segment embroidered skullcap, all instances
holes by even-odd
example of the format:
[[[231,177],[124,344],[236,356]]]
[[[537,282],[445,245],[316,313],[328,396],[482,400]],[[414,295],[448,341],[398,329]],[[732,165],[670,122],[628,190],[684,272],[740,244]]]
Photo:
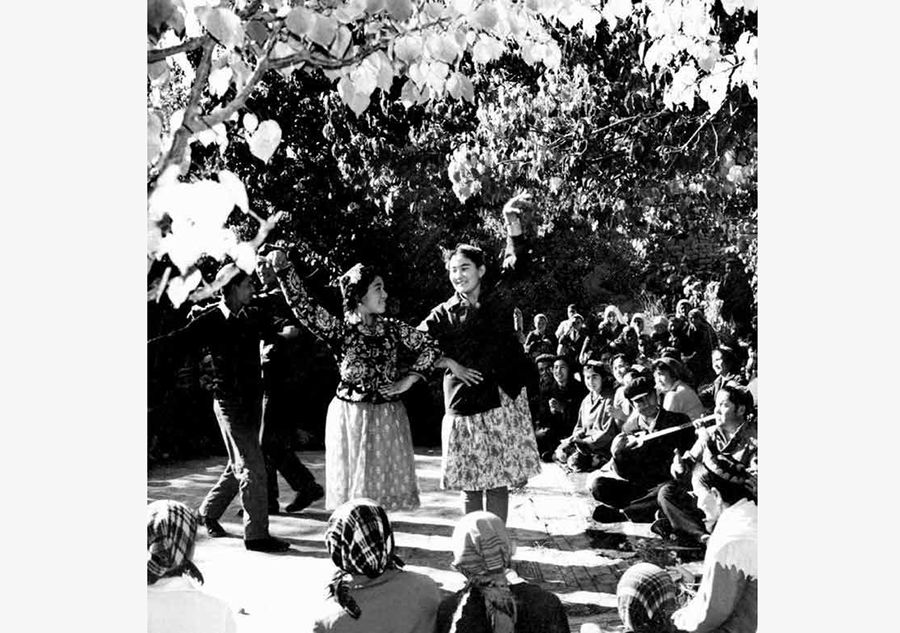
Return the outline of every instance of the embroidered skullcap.
[[[372,500],[361,498],[347,502],[336,509],[331,516],[325,534],[325,543],[332,560],[338,569],[328,587],[329,593],[354,619],[358,619],[361,613],[360,608],[350,594],[348,574],[364,575],[374,579],[389,569],[402,568],[403,563],[394,553],[395,543],[391,524],[384,509]]]
[[[712,473],[723,480],[739,485],[747,485],[750,477],[746,467],[728,454],[719,452],[714,442],[711,439],[704,448],[702,458],[703,465]]]
[[[452,566],[466,576],[467,581],[451,623],[451,633],[455,633],[467,601],[478,595],[483,598],[491,630],[495,633],[513,633],[517,616],[515,601],[509,589],[506,573],[515,550],[515,544],[510,537],[503,522],[498,516],[486,511],[475,511],[464,516],[454,530],[451,540],[453,553]]]
[[[617,589],[618,612],[624,625],[624,631],[639,633],[646,633],[667,631],[671,629],[669,619],[677,607],[676,597],[677,593],[675,584],[668,572],[650,563],[642,562],[634,565],[625,571],[618,584]]]
[[[374,267],[360,263],[357,263],[342,275],[338,281],[344,302],[344,311],[351,311],[355,310],[359,302],[367,293],[370,285],[378,275],[377,271]]]
[[[180,571],[191,576],[202,584],[203,576],[190,560],[196,535],[198,520],[193,510],[182,503],[170,500],[159,500],[149,504],[147,509],[148,573],[148,584],[154,584],[160,577],[176,575]]]

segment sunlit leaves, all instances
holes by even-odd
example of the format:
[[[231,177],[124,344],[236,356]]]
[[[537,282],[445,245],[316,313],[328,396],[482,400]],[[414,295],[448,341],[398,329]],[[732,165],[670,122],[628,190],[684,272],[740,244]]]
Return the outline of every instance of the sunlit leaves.
[[[394,43],[393,47],[394,55],[399,59],[407,63],[412,63],[418,59],[422,54],[424,47],[423,41],[421,37],[417,35],[406,35],[397,39]]]
[[[200,22],[215,40],[224,47],[228,49],[244,45],[244,30],[242,21],[234,12],[229,9],[198,7],[195,11]]]
[[[269,161],[276,150],[282,138],[282,132],[278,123],[273,120],[267,120],[260,123],[249,139],[248,143],[251,153],[257,158],[266,163]]]
[[[670,109],[679,104],[684,104],[690,109],[693,107],[697,88],[698,71],[693,64],[688,63],[682,67],[674,74],[671,85],[664,95],[663,100],[666,106]]]
[[[410,18],[412,14],[412,5],[410,0],[385,0],[387,11],[391,18],[392,18],[398,22],[404,22]]]
[[[242,124],[247,131],[252,134],[257,128],[259,124],[258,117],[252,113],[245,113],[242,120]]]
[[[498,13],[496,8],[491,5],[483,5],[467,18],[469,22],[472,26],[486,30],[490,30],[496,26],[498,22]]]
[[[228,66],[225,67],[213,69],[210,73],[208,81],[209,81],[210,92],[215,95],[220,97],[224,95],[230,85],[233,74],[232,69]]]
[[[219,183],[229,191],[235,206],[237,206],[245,213],[249,213],[249,202],[245,187],[238,177],[233,172],[226,170],[221,170],[218,174]]]
[[[715,113],[720,109],[726,98],[730,79],[730,73],[733,65],[725,61],[718,61],[709,74],[700,81],[699,88],[699,97],[708,103],[710,113]]]
[[[472,57],[475,62],[479,64],[485,64],[500,58],[505,50],[504,44],[495,38],[482,34],[479,37],[472,50]]]
[[[472,82],[464,75],[458,72],[454,72],[448,79],[446,85],[447,90],[452,97],[458,100],[463,99],[474,104],[474,88]]]
[[[290,12],[285,18],[285,26],[297,36],[305,36],[311,28],[313,19],[313,12],[303,7],[297,7]]]
[[[159,156],[162,150],[162,121],[158,114],[154,112],[148,112],[147,133],[147,156],[148,164],[154,163]]]

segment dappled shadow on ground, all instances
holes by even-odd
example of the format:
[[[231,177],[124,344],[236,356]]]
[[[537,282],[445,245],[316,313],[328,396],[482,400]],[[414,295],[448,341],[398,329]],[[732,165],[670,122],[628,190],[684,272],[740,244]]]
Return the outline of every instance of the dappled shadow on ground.
[[[601,555],[611,557],[633,557],[632,564],[640,561],[652,563],[661,567],[669,567],[678,564],[703,560],[704,550],[700,547],[688,547],[680,546],[660,538],[648,538],[588,528],[585,532],[593,548]]]

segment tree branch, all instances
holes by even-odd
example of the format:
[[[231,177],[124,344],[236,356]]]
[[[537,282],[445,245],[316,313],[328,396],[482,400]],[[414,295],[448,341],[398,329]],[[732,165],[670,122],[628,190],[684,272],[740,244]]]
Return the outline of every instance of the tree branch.
[[[152,64],[179,53],[191,51],[201,47],[204,41],[204,37],[200,36],[186,40],[177,45],[161,49],[154,49],[148,50],[147,57],[147,63]]]
[[[207,116],[196,118],[206,126],[210,128],[229,119],[236,111],[242,107],[266,71],[272,67],[269,56],[277,40],[277,32],[272,32],[269,37],[264,47],[264,53],[256,68],[241,91],[227,105]]]
[[[169,166],[181,163],[193,132],[190,125],[196,118],[196,114],[203,88],[207,82],[211,67],[212,59],[212,51],[216,42],[207,34],[203,39],[203,56],[197,69],[188,102],[184,112],[182,124],[174,134],[172,145],[164,158],[159,163],[159,174],[164,173]]]

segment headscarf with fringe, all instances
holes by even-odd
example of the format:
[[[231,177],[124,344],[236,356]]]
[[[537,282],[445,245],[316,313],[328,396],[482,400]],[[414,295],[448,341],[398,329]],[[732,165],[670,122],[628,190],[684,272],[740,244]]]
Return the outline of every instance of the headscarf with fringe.
[[[338,568],[327,588],[328,595],[334,598],[352,618],[357,619],[362,615],[360,608],[350,593],[350,574],[363,575],[369,578],[376,578],[389,569],[401,569],[404,563],[394,554],[395,543],[391,525],[384,509],[372,500],[361,498],[347,502],[336,509],[331,516],[325,534],[325,543],[332,560]]]
[[[197,530],[198,519],[194,511],[182,503],[170,500],[159,500],[149,504],[147,509],[148,573],[148,585],[152,585],[162,577],[188,575],[201,584],[203,583],[203,575],[190,559],[192,554]]]
[[[674,581],[668,572],[651,563],[640,562],[627,569],[620,579],[616,591],[619,615],[623,623],[625,632],[642,633],[659,633],[671,631],[670,618],[677,608],[677,589]]]
[[[467,580],[451,623],[450,633],[455,633],[466,603],[472,598],[473,589],[477,589],[483,597],[487,614],[493,633],[513,633],[517,617],[516,606],[505,574],[515,550],[515,544],[510,538],[502,520],[491,512],[477,511],[465,515],[455,529],[451,538],[454,557],[452,566],[463,574]]]

